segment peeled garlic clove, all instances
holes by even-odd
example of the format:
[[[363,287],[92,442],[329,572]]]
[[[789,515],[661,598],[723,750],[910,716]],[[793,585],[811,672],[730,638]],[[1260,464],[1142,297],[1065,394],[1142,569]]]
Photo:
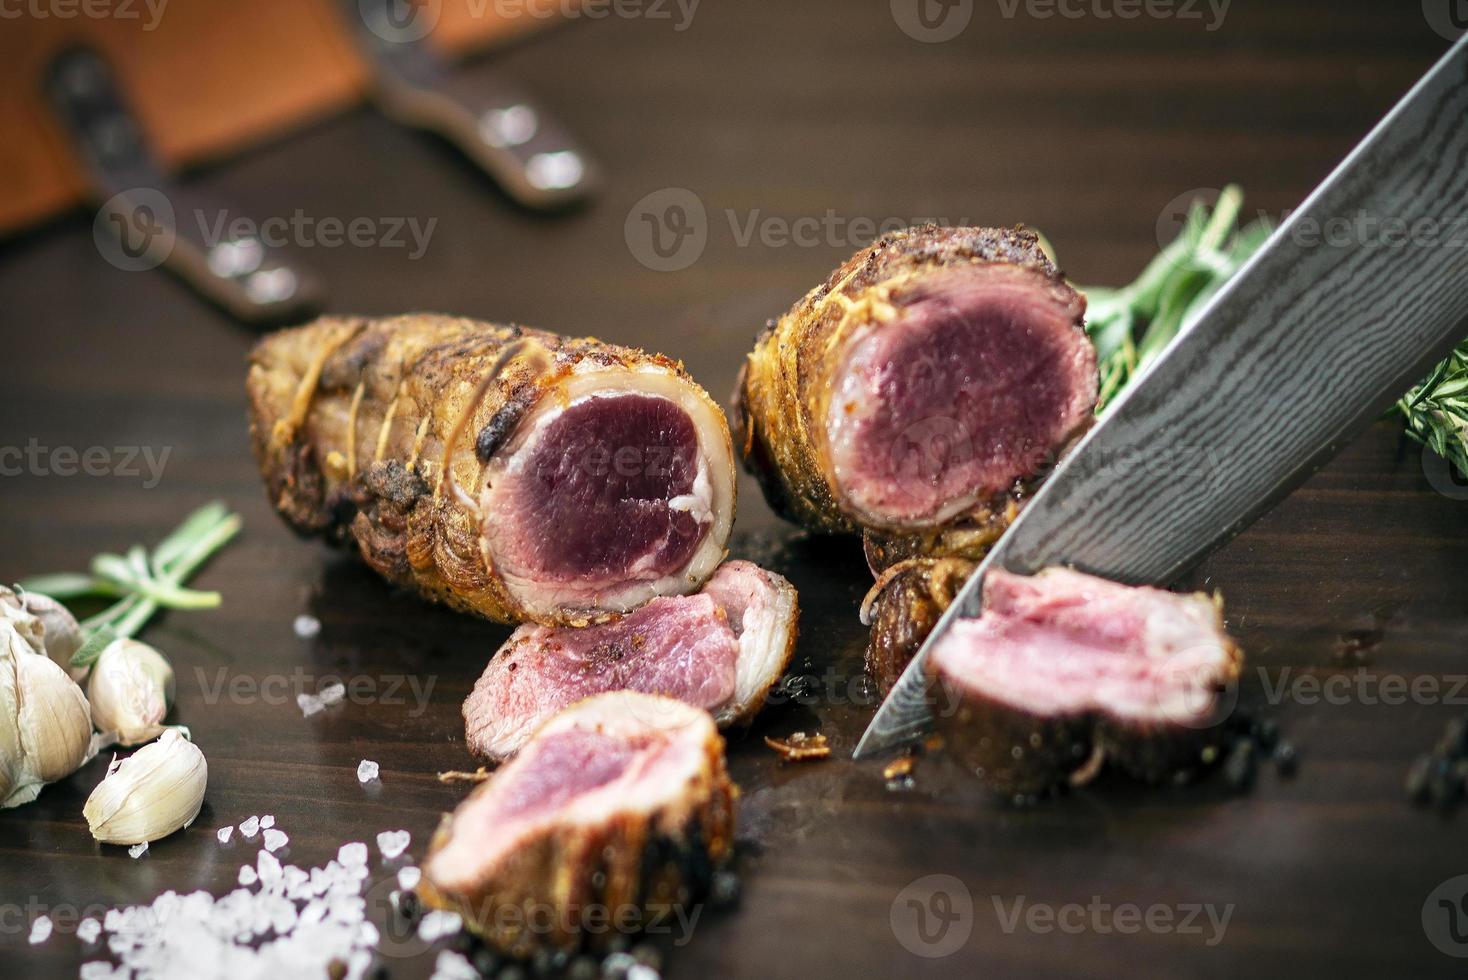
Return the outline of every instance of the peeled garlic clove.
[[[175,676],[167,660],[152,647],[138,641],[124,638],[114,641],[103,650],[92,668],[87,692],[91,705],[93,722],[99,731],[116,733],[119,744],[126,746],[139,745],[164,731],[163,721],[174,693]]]
[[[84,641],[83,633],[76,619],[64,605],[48,596],[38,593],[26,592],[21,597],[25,609],[40,621],[43,627],[42,639],[45,653],[74,679],[79,681],[87,674],[87,667],[72,667],[70,660]]]
[[[0,724],[0,749],[4,758],[0,782],[9,781],[0,806],[12,807],[33,800],[43,785],[68,776],[89,759],[92,723],[86,696],[60,666],[42,654],[35,653],[9,623],[0,623]]]
[[[174,729],[167,729],[157,741],[147,745],[114,766],[94,790],[84,806],[83,812],[93,837],[104,843],[132,845],[160,839],[191,823],[197,816],[202,805],[207,781],[207,764],[200,749]]]

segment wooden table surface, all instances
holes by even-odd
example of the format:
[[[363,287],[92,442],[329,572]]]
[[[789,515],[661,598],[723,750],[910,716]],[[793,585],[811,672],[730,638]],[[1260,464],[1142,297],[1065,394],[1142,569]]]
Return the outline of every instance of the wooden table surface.
[[[291,247],[331,281],[333,311],[383,313],[425,309],[522,322],[656,348],[679,357],[722,400],[754,332],[863,242],[861,220],[1029,223],[1046,231],[1077,282],[1128,280],[1155,250],[1179,195],[1237,180],[1250,192],[1246,209],[1276,215],[1301,199],[1448,44],[1414,3],[1237,0],[1220,25],[1182,17],[1101,18],[1109,4],[1072,4],[1084,17],[1033,17],[1047,5],[978,2],[958,38],[927,44],[905,35],[885,1],[742,2],[701,4],[686,31],[644,16],[579,23],[462,70],[504,69],[526,80],[601,155],[610,180],[592,207],[551,220],[520,213],[449,149],[359,110],[190,177],[251,215],[435,220],[425,253],[385,247]],[[1280,724],[1303,758],[1294,780],[1266,771],[1251,794],[1235,794],[1217,777],[1187,788],[1145,789],[1115,778],[1030,810],[1000,806],[939,760],[924,760],[911,790],[888,790],[879,764],[848,761],[873,705],[859,670],[865,636],[855,613],[870,580],[853,541],[812,539],[777,521],[745,480],[732,553],[768,564],[798,585],[805,613],[794,672],[815,676],[808,696],[774,705],[729,750],[741,802],[742,906],[705,915],[665,962],[668,976],[1069,975],[1425,975],[1460,969],[1426,934],[1423,905],[1440,882],[1468,871],[1468,818],[1413,809],[1401,790],[1406,768],[1468,704],[1468,508],[1461,493],[1434,491],[1418,450],[1381,422],[1291,498],[1189,578],[1226,595],[1229,621],[1250,657],[1241,696]],[[414,855],[464,790],[436,783],[435,771],[468,768],[458,704],[507,631],[396,594],[347,556],[295,538],[269,510],[248,453],[242,381],[252,335],[205,306],[166,274],[115,270],[93,245],[90,213],[76,213],[0,250],[0,318],[6,373],[0,388],[0,447],[37,446],[41,463],[0,479],[0,580],[82,566],[94,552],[155,540],[192,507],[217,496],[244,514],[245,532],[196,581],[225,595],[221,610],[159,618],[144,635],[177,666],[177,721],[189,725],[211,764],[207,802],[195,826],[137,859],[91,842],[79,811],[106,764],[96,761],[25,807],[0,813],[0,961],[7,976],[74,972],[81,956],[68,913],[151,899],[163,889],[228,891],[247,849],[217,845],[213,829],[267,812],[291,835],[289,861],[309,867],[384,829],[410,829]],[[639,262],[638,201],[670,187],[691,190],[705,209],[703,252],[683,270],[659,272]],[[62,476],[49,472],[60,447],[167,451],[163,476]],[[950,933],[921,932],[903,889],[928,875],[953,875]],[[759,736],[802,730],[827,733],[836,749],[828,762],[782,767]],[[1195,905],[1229,917],[1221,938],[1203,911],[1189,928],[1129,927],[1105,909],[1128,904],[1169,909],[1180,927]],[[349,703],[304,719],[293,697],[337,677],[354,685]],[[431,955],[384,957],[394,976],[426,975]],[[45,946],[26,945],[29,919],[45,911],[59,930]],[[1389,704],[1392,685],[1428,677],[1437,693]],[[777,233],[805,217],[821,221],[815,236],[782,243]],[[363,788],[354,776],[361,758],[382,763],[381,785]],[[291,620],[306,611],[323,622],[318,638],[298,639]],[[1051,908],[1066,929],[1028,916]],[[369,913],[383,922],[380,888]]]

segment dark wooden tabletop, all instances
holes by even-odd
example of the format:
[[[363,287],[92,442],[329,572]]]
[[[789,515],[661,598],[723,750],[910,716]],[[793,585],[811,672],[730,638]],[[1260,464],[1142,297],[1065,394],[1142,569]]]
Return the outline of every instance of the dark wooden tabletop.
[[[617,16],[556,31],[462,70],[505,70],[528,82],[602,158],[610,180],[590,208],[549,220],[518,211],[451,150],[360,110],[186,178],[257,216],[435,220],[427,250],[296,244],[287,250],[326,274],[338,312],[448,311],[652,347],[680,358],[722,400],[754,332],[863,243],[864,222],[1028,223],[1045,231],[1077,282],[1126,281],[1156,250],[1179,195],[1237,180],[1249,191],[1247,209],[1276,215],[1300,200],[1448,44],[1415,2],[1236,0],[1219,23],[1209,4],[1162,5],[1132,19],[1100,16],[1127,3],[1069,3],[1081,16],[1039,16],[1054,5],[979,1],[958,37],[929,44],[902,31],[903,0],[747,1],[699,5],[691,23]],[[806,697],[773,705],[729,751],[741,798],[742,905],[706,915],[665,961],[668,976],[1428,975],[1461,969],[1428,938],[1429,893],[1468,868],[1468,813],[1444,816],[1406,803],[1403,774],[1450,720],[1468,712],[1468,495],[1430,483],[1419,451],[1383,421],[1188,582],[1221,590],[1249,663],[1241,695],[1298,745],[1303,763],[1293,780],[1265,771],[1251,793],[1237,794],[1216,777],[1185,788],[1145,789],[1114,778],[1032,809],[1001,806],[937,758],[921,762],[912,789],[889,790],[878,763],[853,764],[848,754],[874,707],[859,672],[865,636],[855,613],[870,580],[854,542],[810,539],[773,518],[751,482],[743,482],[733,551],[790,576],[805,608],[795,671],[815,676]],[[76,213],[0,249],[0,447],[38,447],[21,474],[0,476],[0,580],[82,566],[94,552],[155,540],[194,505],[220,497],[244,515],[244,534],[196,580],[224,594],[221,610],[160,618],[144,634],[178,669],[177,721],[188,725],[210,761],[208,796],[197,824],[135,860],[89,839],[80,808],[106,766],[99,760],[0,819],[0,961],[7,976],[75,972],[74,911],[149,900],[164,889],[228,891],[246,848],[219,846],[213,829],[267,812],[291,835],[289,861],[308,867],[384,829],[410,829],[414,854],[465,790],[438,784],[436,771],[468,768],[458,704],[506,632],[395,593],[348,557],[294,537],[269,510],[247,449],[242,377],[252,338],[163,273],[118,271],[93,246],[91,213]],[[628,230],[644,197],[671,187],[691,191],[705,210],[703,251],[680,271],[654,271]],[[52,472],[63,448],[168,452],[162,476],[63,476]],[[821,730],[836,748],[827,762],[781,766],[760,735]],[[347,704],[304,719],[293,696],[337,677],[354,685]],[[930,898],[933,875],[949,875],[950,932],[916,920],[909,897]],[[31,917],[53,915],[59,933],[41,947],[25,943]],[[430,955],[385,959],[395,975],[426,975]],[[363,788],[354,775],[361,758],[382,763],[381,785]],[[308,611],[323,622],[318,638],[298,639],[291,620]],[[1436,689],[1393,704],[1396,685],[1423,678]]]

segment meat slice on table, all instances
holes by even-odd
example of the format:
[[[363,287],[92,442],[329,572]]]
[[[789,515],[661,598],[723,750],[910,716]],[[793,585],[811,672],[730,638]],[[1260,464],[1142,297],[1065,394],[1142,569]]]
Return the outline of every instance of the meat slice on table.
[[[367,562],[385,577],[453,606],[500,622],[588,623],[635,608],[652,597],[695,592],[723,559],[734,508],[733,452],[724,413],[675,361],[592,339],[568,339],[542,331],[429,314],[383,319],[329,318],[266,337],[252,353],[248,382],[253,447],[274,506],[297,530],[354,542]]]
[[[977,559],[1007,525],[1032,485],[1090,423],[1097,393],[1096,356],[1082,326],[1085,300],[1062,279],[1032,232],[1021,229],[947,228],[927,226],[884,237],[848,261],[761,335],[745,366],[734,398],[736,439],[772,506],[789,519],[820,532],[868,532],[868,555],[876,570],[905,557],[960,554]]]
[[[1021,795],[1037,794],[1063,780],[1081,781],[1093,775],[1103,760],[1147,782],[1200,766],[1204,750],[1223,741],[1225,715],[1233,706],[1227,693],[1242,669],[1242,654],[1223,628],[1219,603],[1205,594],[1184,595],[1148,587],[1130,587],[1067,569],[1053,568],[1027,578],[996,569],[986,574],[982,616],[956,622],[934,647],[925,666],[936,685],[935,713],[950,754],[1000,791]]]
[[[568,949],[602,946],[628,928],[673,922],[674,908],[698,902],[733,847],[736,789],[726,774],[722,740],[707,712],[673,699],[625,691],[586,698],[551,719],[517,757],[475,790],[439,828],[430,845],[418,891],[428,906],[459,912],[469,928],[498,949],[523,957],[539,948]],[[608,913],[617,915],[616,928],[608,928]]]
[[[757,713],[788,664],[796,637],[798,612],[795,588],[784,578],[746,561],[725,562],[698,595],[658,598],[616,621],[581,628],[528,625],[518,628],[491,661],[463,705],[468,749],[479,758],[494,761],[512,756],[547,718],[583,697],[610,691],[629,690],[669,696],[710,712],[720,726],[747,721]]]

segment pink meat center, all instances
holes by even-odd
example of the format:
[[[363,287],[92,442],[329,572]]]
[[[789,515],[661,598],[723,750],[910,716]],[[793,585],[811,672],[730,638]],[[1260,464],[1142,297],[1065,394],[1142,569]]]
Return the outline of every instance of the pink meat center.
[[[508,778],[496,787],[498,793],[493,815],[502,819],[531,817],[542,814],[548,815],[562,808],[578,797],[612,782],[621,776],[644,747],[624,739],[618,739],[593,731],[571,730],[549,736],[536,745],[535,765],[520,767],[507,774]]]
[[[1095,394],[1094,358],[1088,342],[1073,325],[1073,315],[1043,291],[1014,282],[987,282],[981,273],[959,270],[925,284],[921,294],[901,308],[897,318],[854,346],[833,395],[826,426],[838,485],[847,502],[865,515],[899,523],[946,519],[1036,473],[1085,418]]]
[[[694,423],[682,409],[666,399],[629,394],[589,398],[563,411],[543,430],[524,464],[505,473],[496,489],[496,511],[489,519],[499,558],[513,573],[539,582],[556,581],[580,583],[592,588],[654,580],[682,569],[692,557],[712,522],[669,503],[693,491],[700,451]]]

